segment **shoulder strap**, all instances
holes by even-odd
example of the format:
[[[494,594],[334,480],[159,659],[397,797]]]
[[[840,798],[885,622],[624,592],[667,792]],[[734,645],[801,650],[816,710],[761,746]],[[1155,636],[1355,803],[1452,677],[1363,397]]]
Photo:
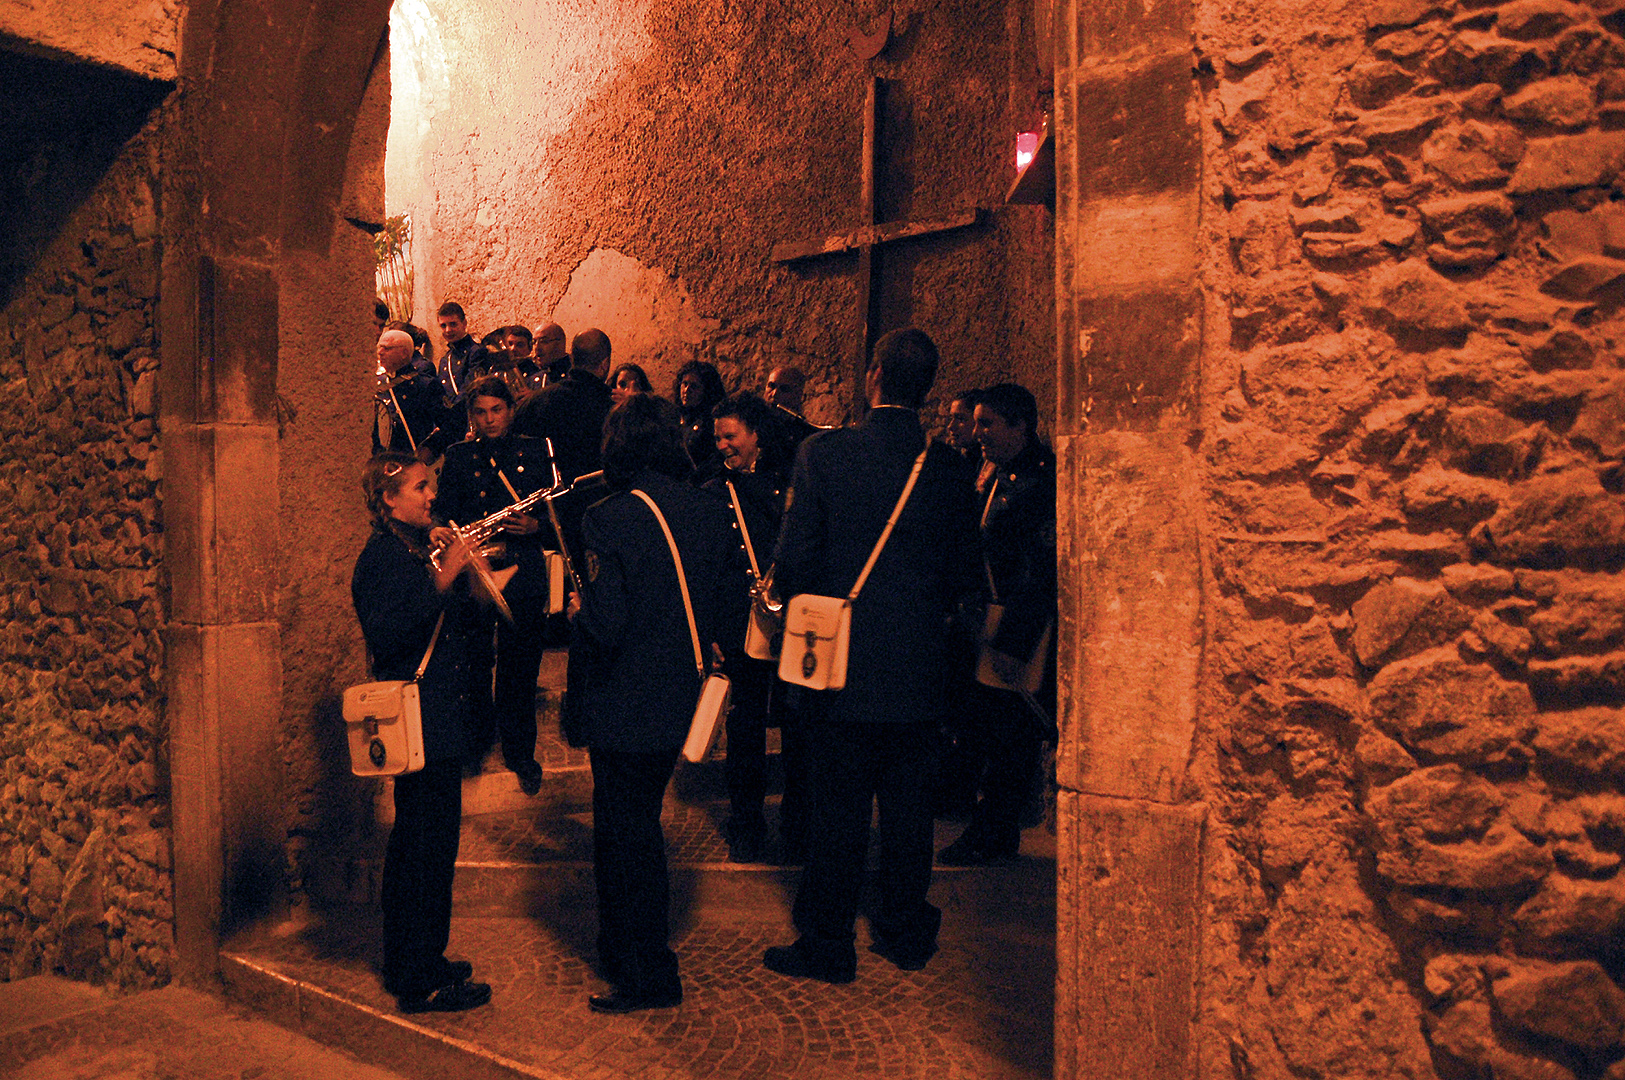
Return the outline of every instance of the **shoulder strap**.
[[[630,491],[647,504],[654,514],[667,541],[672,555],[683,600],[693,646],[697,668],[703,678],[706,671],[703,652],[682,562],[675,540],[663,515],[651,497],[642,490],[634,488]]]
[[[750,564],[753,577],[760,581],[761,574],[749,531],[736,490],[732,481],[725,479],[725,483],[727,487]]]
[[[440,634],[445,618],[445,613],[443,609],[437,620],[431,640],[421,662],[410,681],[415,682],[421,679],[426,670]]]
[[[887,521],[880,537],[870,555],[847,598],[848,603],[855,601],[873,568],[891,533],[913,489],[927,456],[929,446],[917,456],[900,496]]]

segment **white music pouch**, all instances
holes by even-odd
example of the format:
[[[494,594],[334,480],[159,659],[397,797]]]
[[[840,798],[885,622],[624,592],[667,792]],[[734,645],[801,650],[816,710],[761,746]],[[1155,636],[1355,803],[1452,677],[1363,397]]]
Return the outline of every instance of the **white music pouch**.
[[[708,756],[714,743],[717,731],[726,715],[731,701],[731,681],[720,673],[707,674],[705,659],[680,554],[665,518],[651,497],[641,490],[633,488],[632,493],[646,503],[654,514],[668,543],[674,563],[690,631],[697,669],[701,677],[701,688],[682,751],[683,757],[692,763],[699,763]]]
[[[916,459],[898,500],[856,581],[845,598],[800,593],[786,601],[784,636],[777,674],[781,680],[816,690],[837,690],[845,687],[849,651],[852,607],[875,565],[915,485],[928,452],[923,449]]]
[[[845,687],[849,647],[852,605],[848,598],[798,594],[786,603],[784,637],[780,655],[778,674],[781,680],[817,690],[837,690]]]
[[[353,774],[360,776],[391,776],[420,771],[425,763],[419,681],[426,670],[444,622],[442,612],[420,665],[411,679],[374,682],[346,688],[343,695],[343,712]]]

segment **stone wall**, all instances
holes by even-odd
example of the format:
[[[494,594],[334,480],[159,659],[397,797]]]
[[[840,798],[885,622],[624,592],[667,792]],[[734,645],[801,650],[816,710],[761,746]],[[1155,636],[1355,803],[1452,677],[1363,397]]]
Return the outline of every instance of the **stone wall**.
[[[1202,418],[1208,506],[1208,649],[1201,688],[1204,731],[1194,770],[1214,809],[1206,843],[1207,932],[1201,1033],[1204,1074],[1250,1079],[1303,1077],[1625,1077],[1625,872],[1625,621],[1624,381],[1619,370],[1625,288],[1625,21],[1612,3],[1387,1],[1329,6],[1263,2],[1199,5],[1196,58],[1205,118],[1204,275],[1210,298]]]
[[[858,225],[863,101],[870,72],[885,80],[877,213],[882,220],[940,218],[973,206],[999,207],[1014,176],[1014,134],[1039,123],[1047,89],[1038,87],[1029,5],[990,0],[958,5],[896,4],[893,45],[871,65],[854,56],[847,39],[878,14],[859,5],[695,0],[591,6],[532,0],[497,8],[451,0],[402,0],[391,18],[395,104],[386,188],[390,213],[412,213],[418,288],[415,319],[427,327],[440,300],[460,300],[476,333],[504,323],[557,319],[572,334],[594,323],[607,329],[619,358],[641,362],[663,393],[680,363],[696,356],[717,363],[729,385],[760,386],[772,365],[795,362],[810,372],[809,415],[827,424],[841,419],[851,396],[852,360],[860,334],[855,254],[786,267],[768,258],[775,244],[841,233]],[[1042,207],[997,209],[988,225],[886,248],[878,273],[889,321],[880,330],[911,320],[932,333],[944,348],[943,390],[1014,377],[1034,388],[1047,406],[1053,370],[1049,226]]]
[[[16,289],[0,320],[0,499],[7,511],[0,527],[0,873],[0,979],[51,971],[138,988],[167,981],[173,956],[171,860],[161,630],[165,617],[160,459],[156,446],[158,244],[156,119],[119,151],[112,166]]]

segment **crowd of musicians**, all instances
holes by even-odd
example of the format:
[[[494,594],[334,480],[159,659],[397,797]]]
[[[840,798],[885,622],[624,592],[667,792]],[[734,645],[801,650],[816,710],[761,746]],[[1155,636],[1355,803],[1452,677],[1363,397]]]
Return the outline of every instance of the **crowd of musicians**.
[[[935,441],[919,415],[937,378],[938,348],[921,330],[893,331],[876,344],[864,386],[865,419],[850,427],[819,429],[800,415],[805,375],[790,365],[773,369],[762,392],[728,390],[714,365],[690,361],[661,397],[637,363],[612,364],[609,336],[589,328],[566,343],[561,327],[505,327],[476,342],[458,304],[438,309],[439,357],[426,333],[379,313],[378,390],[364,492],[375,528],[353,571],[353,596],[375,679],[410,679],[419,673],[426,766],[394,778],[395,815],[382,879],[386,987],[406,1012],[463,1010],[490,1000],[468,963],[446,958],[463,776],[496,744],[526,794],[541,790],[534,691],[544,650],[569,645],[562,732],[591,761],[599,971],[610,987],[588,1006],[610,1014],[678,1005],[683,993],[667,927],[668,881],[660,812],[707,670],[726,672],[734,691],[725,723],[729,858],[803,865],[793,912],[797,940],[767,950],[762,963],[785,976],[844,983],[856,978],[855,926],[874,809],[878,800],[877,904],[868,914],[872,952],[906,971],[922,968],[936,951],[941,912],[927,900],[932,864],[975,865],[1014,858],[1040,779],[1043,745],[1054,738],[1055,471],[1031,392],[1011,382],[960,393],[945,404]],[[777,678],[778,662],[748,656],[743,645],[753,606],[764,622],[794,595],[850,597],[850,655],[843,689],[815,691]],[[778,727],[785,785],[775,838],[765,816],[768,728]],[[956,808],[970,813],[962,835],[934,852],[933,817]]]

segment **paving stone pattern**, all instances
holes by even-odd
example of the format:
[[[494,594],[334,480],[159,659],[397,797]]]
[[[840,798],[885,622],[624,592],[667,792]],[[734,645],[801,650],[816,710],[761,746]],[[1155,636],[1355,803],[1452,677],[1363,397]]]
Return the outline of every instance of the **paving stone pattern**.
[[[586,996],[605,987],[593,971],[595,918],[591,873],[590,775],[581,767],[551,772],[533,810],[465,818],[459,872],[459,912],[449,954],[469,959],[496,991],[492,1005],[464,1015],[413,1017],[411,1023],[451,1045],[465,1043],[542,1075],[641,1077],[1044,1077],[1051,1070],[1054,963],[1054,838],[1041,828],[1027,831],[1025,857],[1014,866],[939,872],[932,897],[945,911],[941,952],[923,972],[903,973],[867,951],[867,929],[859,925],[859,980],[841,987],[777,976],[760,965],[764,949],[793,939],[789,910],[798,871],[773,865],[731,866],[718,830],[726,814],[720,763],[682,769],[668,792],[664,818],[673,878],[673,946],[680,956],[686,999],[680,1008],[609,1018],[588,1011]],[[355,1023],[367,1023],[366,1008],[390,1015],[395,1007],[378,980],[379,936],[375,906],[334,909],[317,927],[233,948],[247,962],[358,1006]],[[939,845],[955,837],[959,825],[940,826]]]

